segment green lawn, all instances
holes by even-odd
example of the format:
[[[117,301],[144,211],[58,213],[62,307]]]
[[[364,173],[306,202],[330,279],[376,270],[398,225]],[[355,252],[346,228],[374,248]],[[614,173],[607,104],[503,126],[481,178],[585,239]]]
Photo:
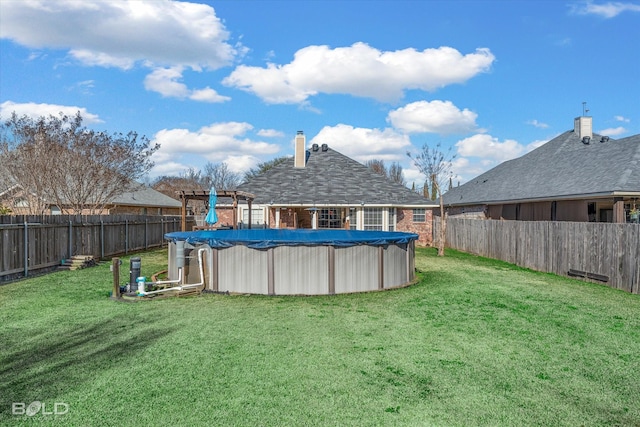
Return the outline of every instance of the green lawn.
[[[112,281],[108,262],[85,270],[65,271],[0,286],[0,425],[155,426],[381,426],[469,426],[474,425],[536,426],[639,426],[640,418],[640,297],[602,286],[524,270],[508,264],[449,251],[446,258],[436,258],[434,249],[418,249],[416,259],[420,282],[408,288],[376,293],[318,297],[282,297],[207,295],[122,304],[108,299]],[[149,275],[166,267],[166,251],[141,254],[143,274]],[[58,402],[61,415],[37,413],[32,416],[11,414],[37,400],[50,412]],[[122,280],[128,272],[128,259],[124,259]]]

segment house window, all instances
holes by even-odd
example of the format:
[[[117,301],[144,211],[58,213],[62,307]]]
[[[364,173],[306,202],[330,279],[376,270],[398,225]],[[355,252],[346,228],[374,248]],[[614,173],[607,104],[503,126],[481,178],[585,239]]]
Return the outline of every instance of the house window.
[[[587,209],[588,211],[588,221],[591,222],[596,222],[597,220],[597,213],[596,204],[594,203],[588,203]]]
[[[421,208],[417,209],[413,209],[413,222],[426,222],[426,209],[424,208]]]
[[[264,226],[264,210],[261,208],[257,208],[251,209],[251,223],[253,229],[256,225],[260,226]],[[249,224],[249,209],[243,209],[243,224]]]
[[[352,207],[353,208],[349,208],[349,220],[350,230],[357,230],[357,209]]]
[[[388,213],[388,231],[395,231],[396,217],[396,209],[394,208],[389,208]]]
[[[333,208],[329,208],[325,209],[318,209],[318,228],[324,228],[337,229],[342,227],[341,220],[341,209]]]
[[[374,230],[383,231],[383,212],[382,208],[364,208],[364,219],[363,230]]]

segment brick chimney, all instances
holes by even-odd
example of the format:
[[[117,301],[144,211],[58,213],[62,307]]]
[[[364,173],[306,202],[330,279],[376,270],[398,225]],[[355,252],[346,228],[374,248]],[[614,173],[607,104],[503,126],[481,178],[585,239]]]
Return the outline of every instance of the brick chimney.
[[[585,141],[584,137],[588,137],[587,143],[593,138],[592,123],[592,117],[588,116],[581,116],[574,119],[574,132],[579,136],[580,140]]]
[[[295,140],[295,149],[294,168],[304,168],[306,161],[306,139],[303,131],[298,131]]]

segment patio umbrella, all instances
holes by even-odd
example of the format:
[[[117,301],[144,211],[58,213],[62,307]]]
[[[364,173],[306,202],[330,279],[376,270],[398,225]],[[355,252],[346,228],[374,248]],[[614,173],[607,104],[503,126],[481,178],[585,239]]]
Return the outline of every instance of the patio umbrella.
[[[215,210],[215,206],[217,201],[217,194],[215,188],[211,187],[210,191],[209,202],[209,210],[205,220],[206,223],[212,225],[219,221]]]

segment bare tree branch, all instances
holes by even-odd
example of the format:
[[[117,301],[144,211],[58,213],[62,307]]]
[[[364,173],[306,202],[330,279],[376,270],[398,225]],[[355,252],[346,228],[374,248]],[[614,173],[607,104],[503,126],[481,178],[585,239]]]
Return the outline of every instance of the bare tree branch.
[[[241,181],[241,176],[238,174],[231,171],[225,162],[215,164],[210,162],[209,162],[204,165],[203,174],[203,180],[209,189],[212,186],[219,190],[235,190]]]
[[[138,179],[146,175],[153,165],[150,158],[160,145],[151,146],[147,137],[139,137],[135,132],[110,134],[87,129],[82,126],[82,118],[79,112],[72,118],[66,115],[43,117],[33,119],[26,116],[18,117],[15,113],[3,125],[3,141],[0,145],[0,155],[4,163],[8,164],[9,174],[25,193],[33,196],[28,201],[32,213],[44,213],[47,204],[54,203],[67,213],[79,213],[86,209],[91,213],[99,213],[111,200],[132,189]]]
[[[438,241],[438,256],[444,256],[446,239],[446,215],[442,195],[442,190],[451,177],[452,173],[452,162],[455,157],[450,148],[447,152],[442,153],[440,142],[433,149],[426,144],[423,146],[422,150],[418,155],[414,156],[408,151],[407,156],[411,158],[420,172],[428,178],[431,183],[433,193],[437,194],[440,204],[440,215],[441,219],[440,234]],[[425,182],[425,197],[427,196],[428,188],[428,184]]]

